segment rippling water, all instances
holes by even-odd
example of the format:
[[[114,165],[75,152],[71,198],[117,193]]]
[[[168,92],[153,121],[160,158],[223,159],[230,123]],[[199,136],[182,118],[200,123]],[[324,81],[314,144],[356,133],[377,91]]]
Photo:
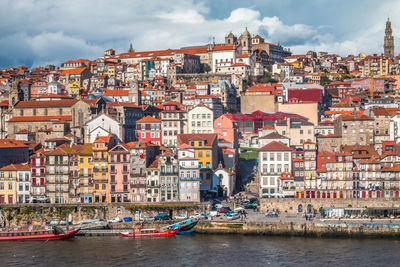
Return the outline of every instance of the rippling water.
[[[139,266],[307,266],[326,266],[330,265],[341,266],[400,266],[400,242],[394,240],[360,239],[319,239],[241,236],[220,236],[191,235],[193,236],[179,236],[175,238],[157,239],[134,239],[119,237],[78,237],[66,241],[0,242],[0,266],[24,266],[28,265],[45,266],[126,266],[130,265]]]

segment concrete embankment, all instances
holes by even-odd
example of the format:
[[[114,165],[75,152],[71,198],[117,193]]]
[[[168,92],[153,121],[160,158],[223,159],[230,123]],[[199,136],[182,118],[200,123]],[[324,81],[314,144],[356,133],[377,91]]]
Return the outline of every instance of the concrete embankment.
[[[292,222],[288,223],[274,222],[263,223],[251,222],[217,222],[201,221],[195,228],[196,232],[202,234],[232,234],[255,235],[284,236],[320,237],[355,237],[360,238],[364,237],[385,238],[393,238],[400,239],[400,225],[386,224],[380,224],[358,223],[351,224],[341,223],[328,223],[318,222],[296,223]]]

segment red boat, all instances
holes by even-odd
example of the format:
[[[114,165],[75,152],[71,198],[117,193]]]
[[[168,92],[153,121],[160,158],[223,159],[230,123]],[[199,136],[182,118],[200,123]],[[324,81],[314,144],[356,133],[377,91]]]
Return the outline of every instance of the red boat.
[[[180,229],[173,230],[169,230],[161,231],[157,229],[153,228],[139,228],[135,227],[133,232],[132,233],[127,231],[128,232],[120,232],[121,235],[125,237],[133,237],[137,238],[144,237],[170,237],[175,235],[179,230]]]
[[[0,241],[26,240],[58,240],[71,238],[77,234],[81,230],[78,229],[71,231],[65,233],[55,229],[19,229],[15,230],[0,231]]]

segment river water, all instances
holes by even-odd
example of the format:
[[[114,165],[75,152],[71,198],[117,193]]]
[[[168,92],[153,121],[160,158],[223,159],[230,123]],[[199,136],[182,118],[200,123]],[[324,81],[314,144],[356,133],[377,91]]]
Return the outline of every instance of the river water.
[[[400,241],[373,239],[330,239],[267,237],[224,235],[193,235],[159,239],[134,239],[119,237],[77,237],[73,239],[61,241],[5,242],[0,243],[0,266],[93,266],[97,267],[104,266],[259,266],[390,266],[400,266]]]

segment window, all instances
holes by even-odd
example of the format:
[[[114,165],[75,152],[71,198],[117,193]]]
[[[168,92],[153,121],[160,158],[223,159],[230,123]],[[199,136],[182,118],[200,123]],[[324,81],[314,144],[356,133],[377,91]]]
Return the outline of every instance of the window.
[[[270,161],[275,161],[274,157],[275,153],[271,152],[270,153]]]
[[[271,186],[275,185],[275,178],[274,177],[270,177],[270,184]]]
[[[13,189],[13,186],[11,182],[9,182],[8,185],[8,189],[11,190]]]
[[[284,161],[288,161],[289,159],[289,154],[290,153],[286,152],[284,154]]]

